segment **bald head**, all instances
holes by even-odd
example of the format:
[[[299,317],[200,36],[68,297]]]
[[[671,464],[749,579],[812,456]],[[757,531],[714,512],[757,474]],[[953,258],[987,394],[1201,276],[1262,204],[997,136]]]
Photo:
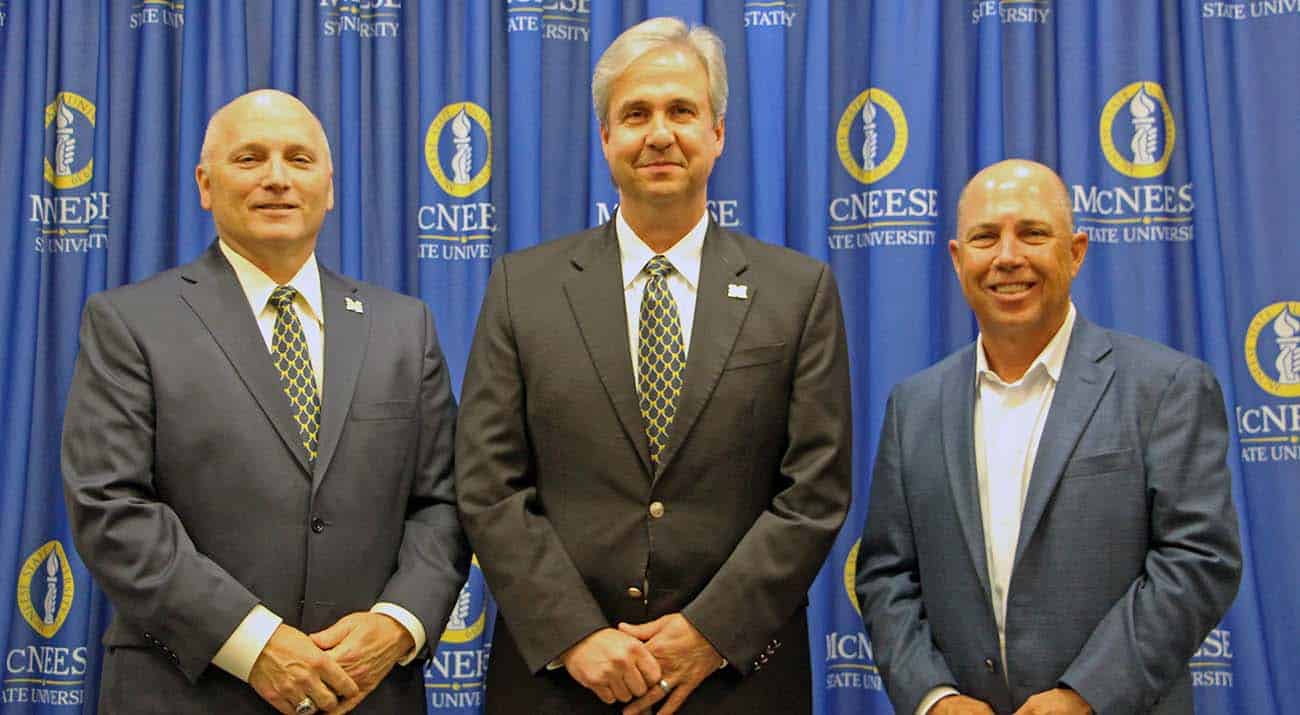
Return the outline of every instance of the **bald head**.
[[[327,166],[332,168],[332,158],[324,129],[319,120],[303,102],[293,95],[274,89],[260,89],[241,95],[217,110],[209,119],[200,153],[200,165],[207,166],[215,155],[222,151],[226,139],[235,134],[247,123],[267,120],[306,122],[315,134],[324,150],[324,156]]]
[[[962,236],[974,203],[991,201],[996,197],[1011,192],[1021,195],[1023,199],[1046,208],[1053,218],[1053,225],[1063,233],[1072,233],[1073,222],[1072,209],[1066,184],[1052,169],[1041,163],[1023,159],[1008,159],[987,166],[968,181],[960,196],[958,204],[958,236]]]

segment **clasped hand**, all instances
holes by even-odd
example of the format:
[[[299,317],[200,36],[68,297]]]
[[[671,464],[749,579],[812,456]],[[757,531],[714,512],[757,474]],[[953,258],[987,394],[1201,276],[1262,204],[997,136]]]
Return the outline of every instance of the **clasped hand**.
[[[278,627],[257,659],[249,676],[249,682],[259,695],[281,713],[291,714],[304,697],[309,697],[320,712],[343,713],[351,711],[382,682],[395,663],[415,646],[409,631],[388,616],[367,611],[346,615],[328,629],[309,635],[283,623]]]
[[[607,704],[618,702],[629,703],[623,710],[624,715],[632,715],[648,712],[653,705],[665,700],[659,714],[670,715],[679,709],[693,690],[719,667],[723,659],[708,641],[678,612],[644,624],[620,623],[617,629],[607,628],[596,631],[571,648],[560,659],[572,677]],[[668,683],[667,690],[660,683]]]

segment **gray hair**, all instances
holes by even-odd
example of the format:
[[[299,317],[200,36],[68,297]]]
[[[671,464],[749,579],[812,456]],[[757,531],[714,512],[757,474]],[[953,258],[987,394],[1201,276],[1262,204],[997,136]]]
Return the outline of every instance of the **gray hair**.
[[[725,117],[728,93],[727,71],[725,61],[725,47],[719,36],[706,26],[698,25],[689,28],[680,18],[660,17],[643,21],[620,34],[601,56],[595,67],[592,79],[593,105],[599,123],[603,126],[607,125],[611,85],[630,65],[645,54],[664,47],[679,46],[694,52],[706,69],[710,106],[716,126]]]

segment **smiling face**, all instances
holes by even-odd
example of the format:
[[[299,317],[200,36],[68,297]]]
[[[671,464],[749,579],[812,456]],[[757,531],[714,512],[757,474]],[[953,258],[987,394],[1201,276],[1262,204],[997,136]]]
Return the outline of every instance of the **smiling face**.
[[[968,183],[959,205],[957,238],[949,243],[952,262],[966,298],[976,316],[986,341],[1003,341],[1041,350],[1062,325],[1068,313],[1071,283],[1082,264],[1088,246],[1086,233],[1072,233],[1068,196],[1061,180],[1046,166],[1022,160],[1008,160],[985,168]]]
[[[723,123],[715,120],[709,102],[707,69],[695,54],[686,48],[670,46],[646,53],[630,65],[611,85],[608,114],[601,126],[602,147],[614,182],[619,189],[621,204],[633,208],[649,209],[668,206],[693,207],[698,203],[698,213],[703,213],[709,175],[723,148],[725,131]]]
[[[202,163],[195,169],[202,207],[211,211],[220,237],[235,250],[260,266],[284,262],[285,256],[304,261],[312,251],[326,213],[333,208],[332,166],[325,137],[318,122],[306,107],[288,94],[263,90],[240,97],[213,116],[205,139]]]

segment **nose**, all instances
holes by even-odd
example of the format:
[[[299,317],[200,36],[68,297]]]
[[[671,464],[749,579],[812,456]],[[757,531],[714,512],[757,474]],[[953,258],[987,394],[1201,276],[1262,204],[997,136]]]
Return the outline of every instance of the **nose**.
[[[675,137],[668,123],[665,115],[661,113],[657,113],[651,120],[646,140],[647,145],[656,150],[664,150],[674,143]]]
[[[287,187],[288,183],[287,174],[287,168],[284,160],[279,157],[272,157],[265,163],[265,171],[262,177],[262,186],[267,189],[274,190],[281,190]]]
[[[1019,239],[1012,228],[1006,228],[1000,235],[994,260],[994,267],[1007,269],[1017,267],[1024,260]]]

